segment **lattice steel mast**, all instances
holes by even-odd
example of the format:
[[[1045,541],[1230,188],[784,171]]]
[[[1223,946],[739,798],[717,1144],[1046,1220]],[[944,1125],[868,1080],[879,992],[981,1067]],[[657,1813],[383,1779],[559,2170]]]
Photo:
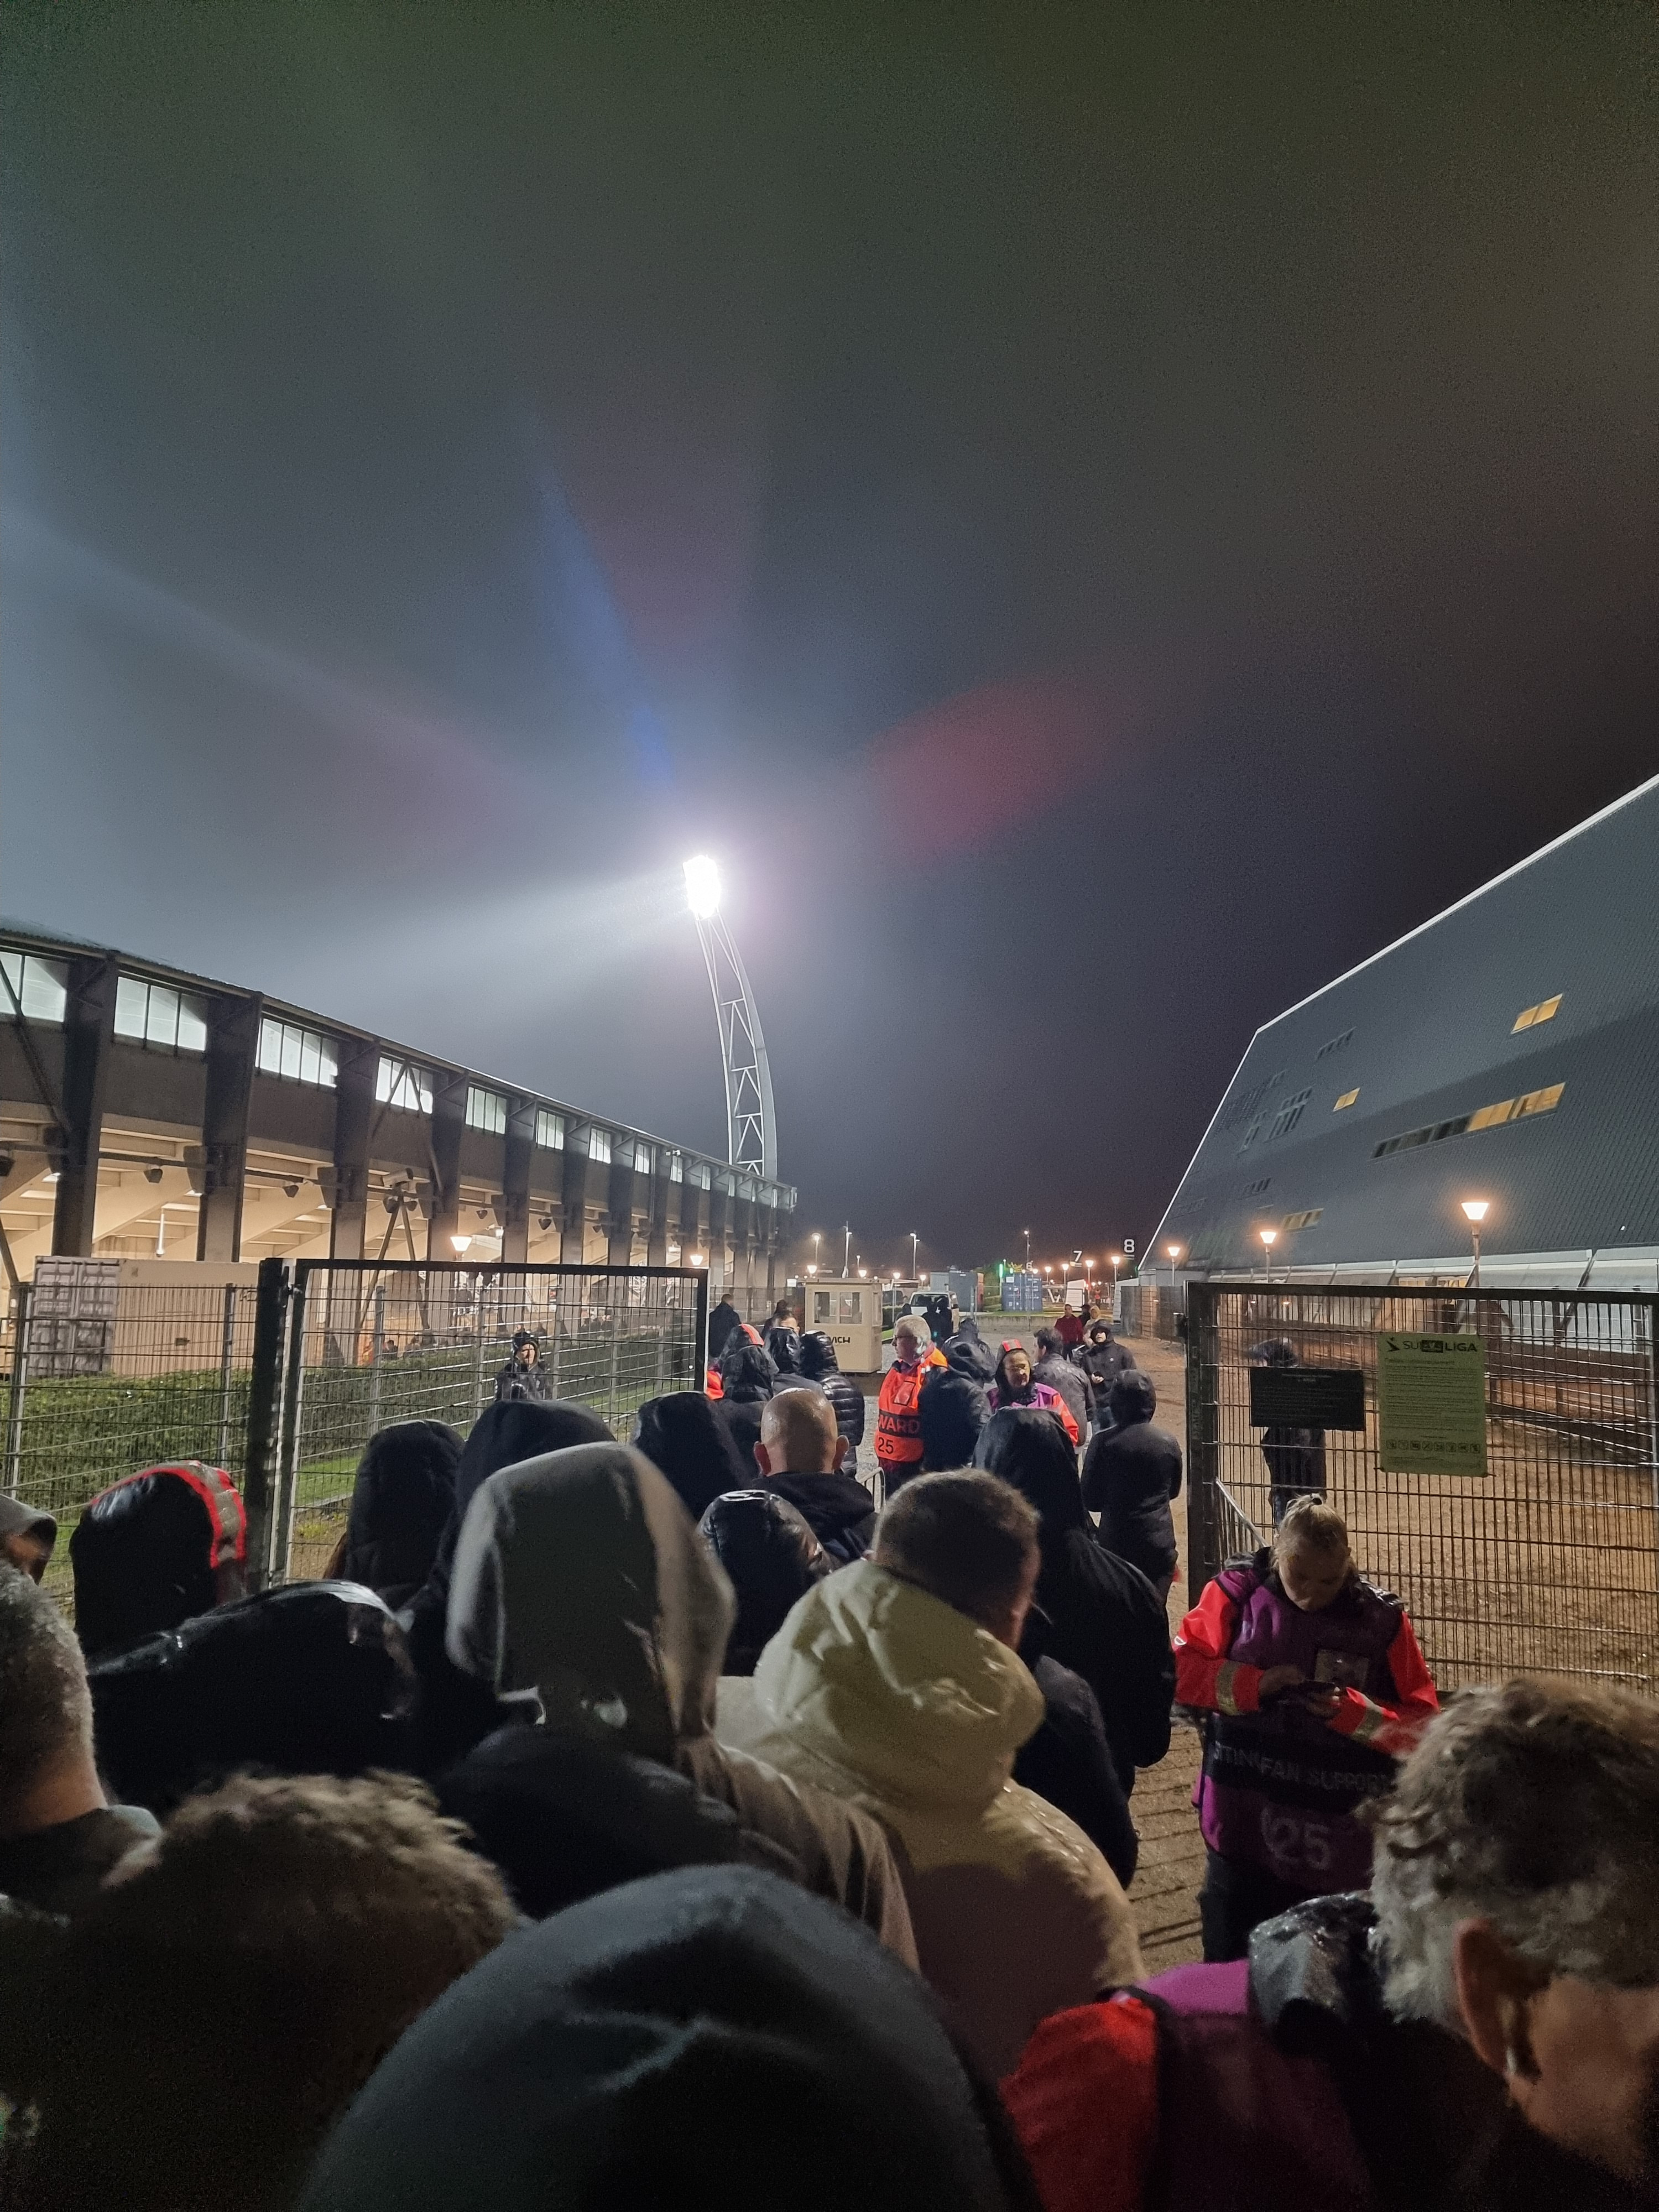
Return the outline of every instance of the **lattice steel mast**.
[[[713,860],[700,855],[684,863],[687,894],[702,949],[719,1024],[728,1118],[728,1156],[734,1167],[775,1181],[777,1171],[775,1120],[769,1060],[760,1021],[741,956],[720,909],[720,889],[718,868]]]

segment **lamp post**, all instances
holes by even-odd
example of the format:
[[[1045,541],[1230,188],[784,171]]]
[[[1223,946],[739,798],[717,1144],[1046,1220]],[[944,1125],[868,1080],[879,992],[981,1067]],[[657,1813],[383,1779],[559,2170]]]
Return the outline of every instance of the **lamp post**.
[[[823,1232],[812,1232],[811,1239],[814,1249],[814,1272],[816,1272],[816,1265],[821,1258],[820,1248]]]
[[[722,891],[719,866],[711,857],[700,854],[683,863],[687,902],[695,921],[717,1012],[728,1115],[728,1156],[732,1165],[773,1181],[777,1172],[775,1120],[769,1058],[752,994],[741,957],[720,912]]]
[[[1261,1241],[1264,1248],[1264,1275],[1270,1277],[1270,1266],[1273,1246],[1276,1240],[1278,1232],[1274,1230],[1264,1228],[1259,1233]]]
[[[1170,1263],[1170,1282],[1172,1295],[1174,1291],[1176,1266],[1182,1255],[1183,1248],[1177,1243],[1166,1243],[1166,1253]]]
[[[1025,1258],[1025,1269],[1028,1276],[1031,1269],[1030,1246],[1030,1231],[1027,1227],[1024,1231]]]
[[[1489,1201],[1467,1200],[1462,1202],[1461,1209],[1468,1223],[1472,1239],[1474,1261],[1471,1281],[1473,1288],[1479,1290],[1480,1279],[1480,1241],[1481,1225],[1489,1210]]]
[[[844,1224],[843,1279],[848,1275],[850,1264],[850,1225]]]
[[[912,1278],[913,1284],[919,1283],[918,1260],[919,1237],[916,1232],[910,1232],[909,1237],[913,1248]]]

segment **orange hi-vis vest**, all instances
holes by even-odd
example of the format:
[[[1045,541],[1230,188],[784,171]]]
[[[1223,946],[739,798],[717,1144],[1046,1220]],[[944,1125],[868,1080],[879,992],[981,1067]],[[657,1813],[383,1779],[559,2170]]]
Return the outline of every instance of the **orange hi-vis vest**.
[[[875,1451],[878,1462],[892,1465],[913,1465],[921,1460],[923,1451],[919,1409],[920,1395],[929,1369],[947,1364],[935,1346],[932,1348],[915,1366],[895,1364],[884,1376],[878,1396]]]

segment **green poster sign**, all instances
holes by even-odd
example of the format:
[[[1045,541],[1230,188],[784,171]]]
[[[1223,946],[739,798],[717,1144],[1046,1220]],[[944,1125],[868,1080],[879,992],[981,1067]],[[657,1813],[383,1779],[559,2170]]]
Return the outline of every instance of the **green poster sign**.
[[[1484,1476],[1487,1474],[1485,1346],[1475,1334],[1424,1334],[1389,1333],[1377,1338],[1378,1466],[1382,1472]]]

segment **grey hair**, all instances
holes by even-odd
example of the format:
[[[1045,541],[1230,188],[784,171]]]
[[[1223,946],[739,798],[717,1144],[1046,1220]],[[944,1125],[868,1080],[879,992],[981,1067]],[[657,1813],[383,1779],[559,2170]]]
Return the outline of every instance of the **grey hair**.
[[[909,1331],[915,1338],[919,1350],[931,1346],[932,1337],[928,1324],[922,1316],[909,1311],[899,1315],[894,1325],[894,1335],[902,1329]]]
[[[92,1739],[92,1711],[83,1657],[73,1630],[58,1605],[27,1575],[0,1563],[0,1830],[7,1826],[21,1810],[44,1771],[67,1752],[89,1750]]]
[[[1520,1680],[1462,1692],[1431,1723],[1401,1769],[1395,1792],[1369,1814],[1376,1840],[1371,1892],[1385,2000],[1391,2013],[1462,2031],[1453,1963],[1458,1923],[1485,1919],[1519,1957],[1545,1972],[1625,1988],[1659,1984],[1659,1705],[1626,1691]]]

